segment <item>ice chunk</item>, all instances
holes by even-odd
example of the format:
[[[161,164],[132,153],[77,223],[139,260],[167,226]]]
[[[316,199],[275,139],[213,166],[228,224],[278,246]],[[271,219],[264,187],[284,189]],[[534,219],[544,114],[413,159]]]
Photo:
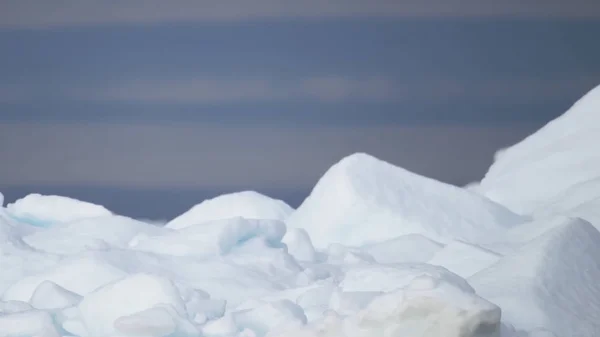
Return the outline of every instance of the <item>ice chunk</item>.
[[[88,218],[57,224],[48,229],[36,232],[23,238],[26,243],[35,248],[48,252],[58,254],[75,254],[83,252],[87,250],[102,249],[112,246],[117,247],[127,247],[130,241],[135,237],[139,235],[147,235],[145,236],[158,235],[167,232],[167,230],[126,217],[114,215]]]
[[[319,181],[309,196],[285,223],[292,228],[304,228],[310,234],[316,248],[323,248],[334,242],[355,246],[384,241],[394,237],[410,234],[420,234],[430,239],[444,243],[457,239],[471,241],[500,232],[516,224],[523,222],[522,218],[499,205],[472,192],[418,175],[365,154],[360,153],[346,157],[329,169]]]
[[[66,308],[77,304],[81,300],[81,296],[67,290],[53,282],[49,281],[44,281],[37,287],[32,296],[30,301],[31,305],[37,309],[45,310]]]
[[[530,330],[538,328],[546,328],[560,336],[576,336],[587,337],[597,336],[600,329],[600,286],[597,281],[600,277],[600,232],[587,222],[580,219],[571,219],[555,227],[501,259],[489,268],[483,270],[468,279],[480,295],[502,307],[504,319],[519,329]]]
[[[277,330],[284,330],[297,328],[307,323],[307,319],[302,308],[296,304],[288,300],[280,300],[263,305],[251,310],[235,313],[233,317],[236,324],[240,330],[245,328],[253,332],[258,336],[263,336],[270,331]]]
[[[62,196],[50,195],[30,194],[25,197],[7,205],[7,211],[14,217],[23,221],[41,225],[45,224],[49,225],[60,222],[68,222],[93,217],[108,216],[112,214],[111,212],[102,206]]]
[[[436,252],[442,249],[443,245],[418,234],[405,235],[392,239],[374,244],[363,246],[362,250],[369,254],[379,263],[385,264],[390,263],[425,262],[432,258]]]
[[[444,268],[426,264],[398,264],[396,265],[362,265],[354,266],[346,271],[340,285],[341,290],[347,292],[390,292],[406,286],[417,277],[422,275],[426,275],[435,279],[443,279],[462,289],[466,292],[473,292],[473,290],[465,280]]]
[[[462,285],[457,285],[450,279],[422,275],[414,278],[404,288],[374,298],[367,307],[357,313],[344,318],[337,315],[327,315],[319,322],[310,323],[306,328],[296,329],[267,336],[294,337],[352,337],[385,336],[436,337],[498,337],[500,332],[501,309],[471,292]]]
[[[291,213],[294,210],[284,202],[280,200],[274,199],[253,191],[245,191],[229,194],[225,194],[212,199],[206,200],[192,208],[183,214],[167,223],[166,228],[179,229],[190,226],[212,221],[237,217],[242,217],[248,219],[263,219],[284,221]]]
[[[293,228],[287,232],[282,241],[287,247],[290,254],[299,261],[314,262],[317,258],[317,253],[316,253],[311,240],[308,234],[305,230],[298,228]]]
[[[67,259],[63,261],[52,270],[36,275],[29,276],[22,279],[7,289],[1,298],[4,300],[16,300],[29,302],[36,289],[45,281],[50,281],[70,291],[80,295],[85,295],[106,284],[124,277],[126,273],[120,269],[110,264],[101,258],[92,254]]]
[[[234,218],[213,221],[191,226],[163,235],[142,238],[131,244],[133,249],[155,253],[179,256],[192,256],[205,258],[228,254],[231,250],[255,237],[261,237],[275,246],[280,245],[286,230],[284,224],[277,220],[257,220],[238,217]]]
[[[0,337],[23,337],[27,336],[44,337],[61,337],[61,335],[57,329],[51,316],[48,312],[40,311],[29,311],[1,316],[0,317]]]
[[[4,196],[0,191],[0,207],[1,209],[4,205]]]
[[[464,278],[469,277],[481,270],[485,269],[495,263],[501,258],[500,254],[484,248],[457,240],[450,243],[435,255],[432,259],[428,261],[429,264],[441,266]]]
[[[158,317],[161,324],[160,329],[167,330],[170,326],[164,312],[159,310],[142,313],[143,311],[157,307],[168,306],[173,308],[174,312],[182,318],[187,316],[184,303],[176,286],[168,279],[148,274],[138,273],[107,285],[85,296],[78,306],[85,324],[90,334],[96,336],[109,336],[118,332],[117,328],[123,328],[129,331],[141,331],[145,328],[157,328],[149,318]],[[115,324],[119,318],[126,317],[119,321],[119,325]]]
[[[162,337],[173,334],[177,328],[177,324],[169,311],[161,307],[154,307],[140,312],[118,318],[114,322],[115,331],[135,336]]]
[[[597,144],[600,131],[600,85],[589,92],[579,100],[566,112],[520,142],[501,152],[482,180],[477,190],[494,200],[521,214],[532,214],[541,213],[545,215],[553,209],[573,209],[578,206],[600,198],[600,191],[596,188],[586,188],[587,184],[597,185],[600,178],[600,158],[595,147],[590,144]],[[595,222],[600,218],[583,218]]]
[[[2,301],[1,303],[0,301],[0,316],[3,315],[23,312],[28,311],[33,309],[33,308],[30,304],[26,302],[16,301],[5,301],[7,302]]]

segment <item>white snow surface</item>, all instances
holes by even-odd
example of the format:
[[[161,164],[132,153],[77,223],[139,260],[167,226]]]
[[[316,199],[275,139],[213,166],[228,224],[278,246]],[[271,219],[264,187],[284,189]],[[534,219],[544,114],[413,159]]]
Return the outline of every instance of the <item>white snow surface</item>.
[[[475,193],[425,177],[416,174],[366,154],[356,153],[343,159],[328,170],[318,182],[309,196],[287,221],[288,227],[305,229],[310,235],[316,247],[322,248],[333,242],[348,245],[362,245],[410,234],[420,234],[431,240],[446,243],[454,239],[475,240],[484,236],[493,235],[524,221],[524,219],[505,208]]]
[[[584,143],[568,142],[557,148],[543,139],[532,141],[521,158],[511,147],[500,152],[491,172],[508,172],[496,186],[496,173],[492,173],[480,184],[470,184],[468,190],[425,178],[365,154],[347,156],[325,173],[303,204],[295,212],[286,204],[254,192],[234,193],[206,200],[164,227],[110,213],[104,207],[62,197],[33,195],[0,210],[0,337],[436,337],[600,337],[600,231],[590,223],[599,211],[594,196],[599,179],[579,180],[579,174],[592,178],[595,167],[591,150],[578,148]],[[571,165],[549,167],[545,183],[526,180],[529,165],[547,157],[552,150],[560,158],[572,158]],[[572,120],[572,128],[593,129],[596,118],[580,106],[559,120]],[[478,192],[488,188],[494,199],[527,216],[518,215]],[[558,187],[550,186],[568,172]]]
[[[600,227],[600,214],[597,210],[600,205],[600,157],[597,150],[598,136],[600,132],[600,85],[592,90],[579,100],[566,112],[520,142],[498,153],[494,162],[479,185],[474,189],[493,200],[506,206],[519,214],[530,214],[535,216],[568,215],[583,218]]]
[[[253,191],[244,191],[242,192],[232,193],[219,196],[212,199],[206,200],[199,204],[192,207],[191,209],[167,223],[166,228],[178,229],[211,221],[237,217],[241,217],[249,219],[267,219],[284,221],[294,210],[284,202]]]
[[[30,194],[25,197],[7,205],[6,207],[9,214],[20,219],[37,223],[50,225],[54,223],[67,222],[88,218],[102,216],[107,216],[113,214],[108,210],[102,206],[66,197],[53,195]]]

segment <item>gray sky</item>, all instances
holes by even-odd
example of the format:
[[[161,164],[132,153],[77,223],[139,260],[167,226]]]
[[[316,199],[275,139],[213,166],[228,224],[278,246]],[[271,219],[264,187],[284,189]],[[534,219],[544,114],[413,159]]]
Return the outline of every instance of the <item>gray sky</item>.
[[[496,149],[512,144],[566,110],[577,99],[600,82],[600,48],[596,42],[600,24],[600,1],[485,1],[467,0],[435,1],[337,0],[327,1],[223,0],[219,1],[153,0],[95,1],[0,0],[0,159],[0,191],[24,187],[89,187],[147,189],[267,189],[308,190],[331,164],[354,151],[365,151],[421,174],[460,185],[482,177]]]

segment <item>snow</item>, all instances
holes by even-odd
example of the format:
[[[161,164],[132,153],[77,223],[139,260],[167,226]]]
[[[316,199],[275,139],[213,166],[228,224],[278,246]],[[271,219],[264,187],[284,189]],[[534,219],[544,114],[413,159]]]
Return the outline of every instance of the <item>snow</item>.
[[[331,167],[316,184],[310,195],[295,212],[285,203],[254,192],[231,193],[207,200],[164,225],[113,214],[102,206],[59,196],[30,195],[0,210],[0,337],[492,337],[596,337],[600,335],[600,223],[600,178],[592,139],[600,125],[594,106],[600,102],[600,90],[587,96],[565,115],[521,143],[500,151],[485,180],[460,188],[423,177],[366,154],[352,154]]]
[[[212,199],[206,200],[199,204],[192,207],[191,209],[167,223],[166,228],[178,229],[211,221],[237,217],[241,217],[249,219],[267,219],[284,221],[294,211],[291,207],[281,200],[274,199],[253,191],[244,191],[240,192],[222,195]]]
[[[600,158],[595,147],[600,129],[600,85],[592,90],[579,100],[565,113],[522,141],[498,153],[494,162],[476,189],[480,193],[520,214],[545,215],[549,213],[577,216],[594,223],[600,222],[597,212],[587,213],[587,208],[594,209],[600,199],[600,191],[596,188],[600,180]],[[587,203],[591,203],[588,207],[584,207]]]
[[[431,240],[445,243],[454,239],[475,240],[480,237],[502,232],[506,228],[522,223],[524,219],[504,208],[472,192],[418,175],[363,153],[358,153],[345,158],[330,168],[318,182],[309,196],[289,218],[286,223],[290,228],[303,228],[309,233],[316,247],[322,248],[333,242],[348,245],[358,246],[410,234],[420,234]]]
[[[36,288],[30,300],[32,307],[43,310],[58,309],[68,308],[80,302],[81,298],[82,297],[66,289],[51,281],[44,281]]]
[[[525,329],[546,328],[560,336],[597,336],[600,331],[600,287],[596,284],[600,276],[600,232],[585,220],[575,218],[566,220],[501,259],[489,268],[480,271],[468,279],[479,294],[502,307],[504,317],[518,328]]]
[[[30,194],[23,198],[11,203],[6,206],[8,214],[23,221],[42,226],[51,225],[58,222],[68,222],[92,217],[105,216],[113,214],[102,206],[66,197],[53,195]]]
[[[46,252],[63,255],[72,255],[95,249],[103,249],[109,247],[117,247],[121,248],[126,247],[133,238],[143,235],[149,236],[154,235],[159,235],[167,231],[163,229],[146,223],[122,216],[114,215],[86,218],[57,224],[48,229],[43,231],[39,231],[23,237],[23,241],[32,247]]]
[[[95,336],[108,336],[118,333],[130,333],[134,330],[148,329],[150,323],[153,329],[165,330],[167,335],[174,332],[176,328],[176,316],[182,318],[186,316],[185,305],[177,288],[173,282],[165,278],[148,274],[134,274],[105,286],[85,296],[78,307],[82,318],[89,333]],[[154,308],[164,308],[159,311],[145,311]],[[171,307],[172,311],[166,309]]]
[[[57,329],[51,316],[50,313],[42,311],[28,311],[26,312],[11,314],[0,316],[0,337],[22,337],[26,336],[45,337],[61,337],[61,335]]]

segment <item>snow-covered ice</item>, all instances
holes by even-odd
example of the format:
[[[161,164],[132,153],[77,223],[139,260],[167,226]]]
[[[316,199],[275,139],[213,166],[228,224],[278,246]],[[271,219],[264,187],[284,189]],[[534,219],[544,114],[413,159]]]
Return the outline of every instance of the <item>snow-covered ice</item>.
[[[166,228],[180,229],[189,226],[211,221],[239,217],[250,219],[267,219],[284,221],[294,211],[291,207],[281,200],[274,199],[253,191],[242,191],[244,192],[232,193],[219,196],[212,199],[206,200],[199,204],[194,206],[188,211],[167,223]]]
[[[600,160],[593,149],[600,130],[600,89],[593,90],[567,113],[517,145],[501,150],[483,181],[460,188],[423,177],[361,152],[347,157],[328,169],[297,211],[279,200],[251,191],[222,195],[202,202],[164,225],[119,216],[101,206],[65,197],[34,194],[3,207],[0,193],[0,337],[445,337],[600,337],[600,180]]]
[[[105,216],[113,214],[108,210],[102,206],[61,196],[52,195],[30,194],[25,197],[7,205],[7,213],[25,222],[42,226],[48,226],[57,223],[73,221],[92,217]]]
[[[478,186],[473,189],[521,214],[543,215],[558,214],[576,216],[597,223],[600,219],[599,213],[593,211],[600,206],[600,169],[600,157],[597,150],[598,136],[600,132],[600,85],[589,92],[572,106],[568,111],[522,141],[497,153],[494,163]]]
[[[472,192],[418,175],[363,153],[359,153],[344,158],[327,171],[317,184],[309,196],[287,221],[288,227],[305,229],[310,235],[316,247],[322,248],[331,243],[339,243],[347,245],[362,245],[385,240],[408,234],[420,234],[431,240],[445,243],[455,239],[475,240],[479,237],[499,233],[508,228],[521,223],[524,219],[505,208]]]

